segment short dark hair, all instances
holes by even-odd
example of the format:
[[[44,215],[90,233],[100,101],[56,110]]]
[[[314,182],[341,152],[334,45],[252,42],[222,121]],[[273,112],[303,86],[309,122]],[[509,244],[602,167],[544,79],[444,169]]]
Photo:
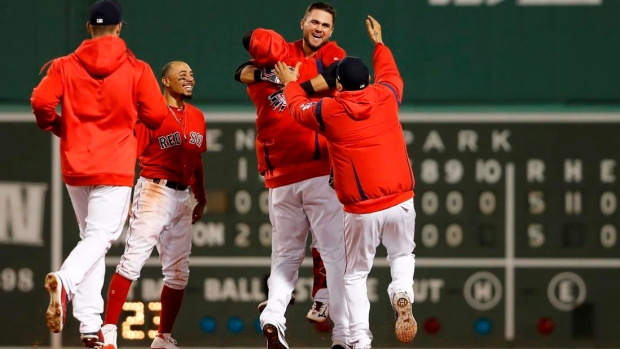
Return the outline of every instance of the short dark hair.
[[[118,25],[119,24],[101,25],[92,25],[91,23],[90,27],[91,33],[94,35],[112,34],[115,30]]]
[[[173,64],[174,64],[181,61],[175,60],[167,63],[162,67],[161,72],[161,78],[166,77]]]
[[[335,25],[336,17],[336,11],[334,7],[330,4],[326,2],[314,2],[308,6],[304,15],[304,18],[308,16],[312,10],[321,10],[327,12],[331,14],[333,19],[333,25]]]

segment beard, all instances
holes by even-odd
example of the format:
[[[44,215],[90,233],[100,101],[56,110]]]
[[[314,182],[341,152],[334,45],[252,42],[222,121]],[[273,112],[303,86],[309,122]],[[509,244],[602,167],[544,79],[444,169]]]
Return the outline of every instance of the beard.
[[[188,94],[185,93],[181,94],[182,99],[185,100],[191,100],[192,98],[192,94]]]
[[[313,50],[315,52],[319,50],[327,41],[326,40],[321,42],[319,45],[315,45],[311,43],[308,37],[307,36],[303,38],[303,40],[306,46]]]

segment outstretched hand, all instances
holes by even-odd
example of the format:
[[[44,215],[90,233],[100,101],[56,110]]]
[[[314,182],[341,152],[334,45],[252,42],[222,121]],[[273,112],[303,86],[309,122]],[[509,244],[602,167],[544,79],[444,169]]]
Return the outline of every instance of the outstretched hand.
[[[372,16],[368,15],[366,21],[366,25],[371,41],[375,44],[384,42],[382,40],[382,35],[381,26]]]
[[[298,76],[299,69],[301,65],[301,62],[298,62],[294,68],[290,68],[285,62],[279,61],[275,66],[274,70],[281,84],[285,86],[290,82],[297,80]]]

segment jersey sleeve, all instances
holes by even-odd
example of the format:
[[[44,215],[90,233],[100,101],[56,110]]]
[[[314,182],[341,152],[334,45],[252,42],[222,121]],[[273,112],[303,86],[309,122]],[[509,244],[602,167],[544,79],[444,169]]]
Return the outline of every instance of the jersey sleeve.
[[[334,63],[339,61],[346,57],[346,51],[340,47],[334,42],[330,42],[323,47],[323,51],[321,53],[320,59],[322,64],[325,69],[330,66]]]
[[[197,162],[194,171],[194,180],[191,186],[194,197],[196,202],[206,204],[206,195],[204,183],[203,165],[201,152],[198,156]]]
[[[139,120],[134,128],[134,134],[136,138],[137,142],[137,157],[141,156],[148,146],[150,142],[151,131]]]
[[[193,179],[191,186],[194,197],[196,202],[206,204],[206,195],[204,183],[204,170],[203,166],[202,153],[207,150],[207,143],[206,124],[203,124],[203,130],[201,130],[201,134],[204,136],[200,145],[200,151],[197,155],[194,166]],[[192,108],[196,113],[198,118],[205,120],[204,114],[197,108]]]

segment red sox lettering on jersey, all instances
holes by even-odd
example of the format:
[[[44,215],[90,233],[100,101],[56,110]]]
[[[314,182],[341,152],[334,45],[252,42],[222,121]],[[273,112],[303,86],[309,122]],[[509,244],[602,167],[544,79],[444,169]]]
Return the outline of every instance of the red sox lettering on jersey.
[[[138,148],[141,172],[141,176],[148,178],[165,178],[172,181],[189,185],[197,184],[203,187],[203,182],[194,178],[202,178],[193,172],[198,171],[202,172],[202,162],[201,153],[206,151],[205,133],[206,129],[204,116],[200,110],[185,102],[185,110],[172,108],[161,127],[156,131],[147,130],[142,124],[137,124],[135,132],[138,142]],[[204,193],[204,188],[192,188],[198,190],[193,193]],[[149,142],[150,137],[156,138],[158,142]]]
[[[159,136],[158,138],[160,149],[164,149],[180,145],[182,145],[181,136],[179,131],[163,136]],[[192,131],[188,134],[190,135],[189,142],[190,144],[194,144],[200,148],[202,144],[204,137],[203,135],[197,132]]]

